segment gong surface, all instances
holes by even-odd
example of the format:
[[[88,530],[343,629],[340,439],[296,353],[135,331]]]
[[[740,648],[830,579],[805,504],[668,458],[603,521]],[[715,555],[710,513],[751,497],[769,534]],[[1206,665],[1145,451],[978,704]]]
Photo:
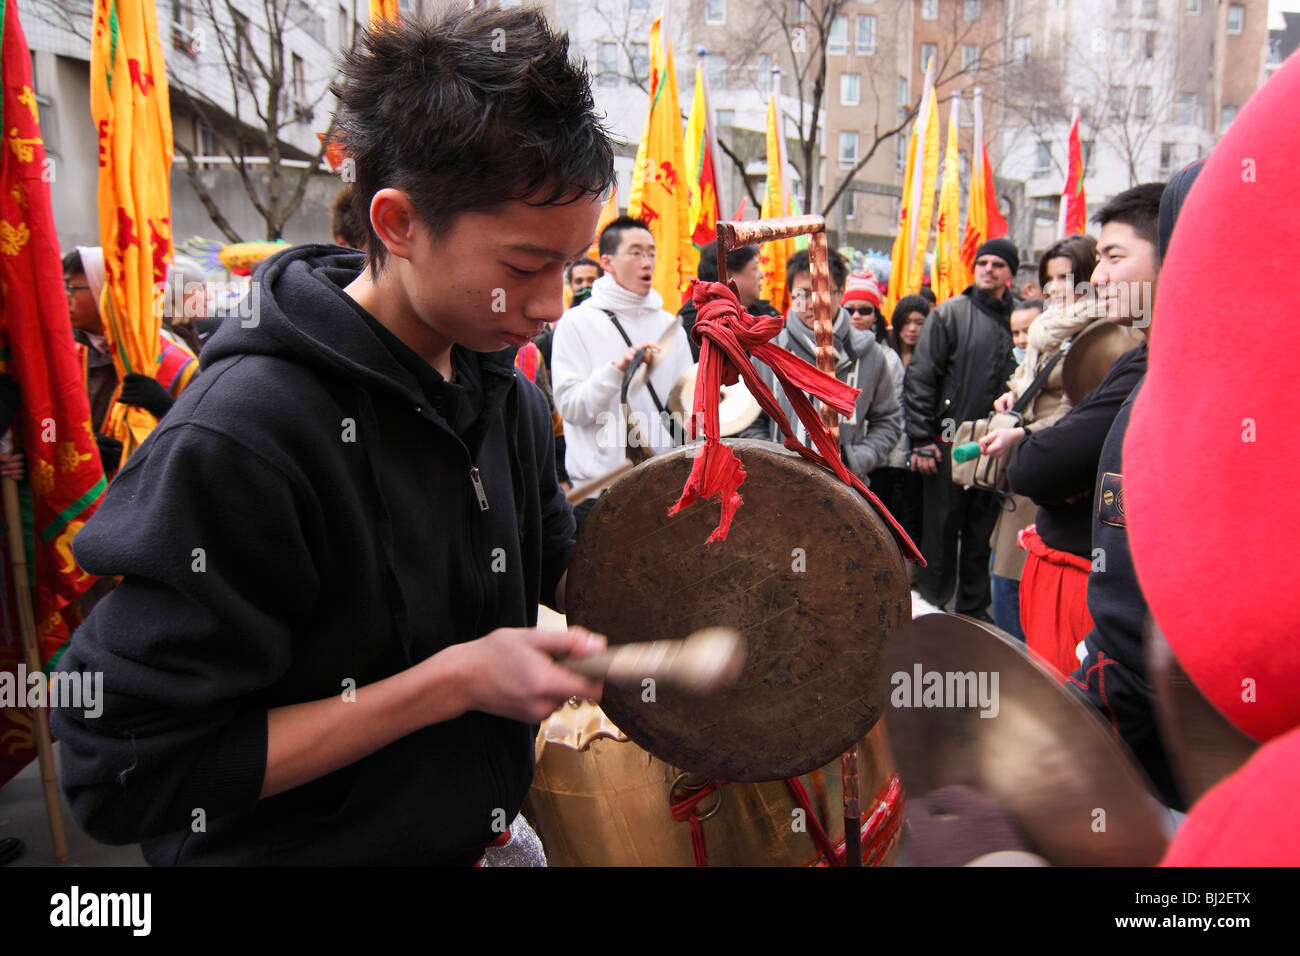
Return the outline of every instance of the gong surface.
[[[948,614],[929,614],[903,625],[892,636],[885,656],[889,683],[884,704],[892,752],[903,784],[912,799],[957,784],[971,786],[1009,811],[1035,845],[1034,849],[1054,865],[1107,865],[1152,866],[1160,860],[1166,844],[1162,826],[1163,811],[1130,753],[1113,740],[1097,715],[1043,667],[1027,658],[1016,641],[971,619]],[[967,675],[973,675],[978,699],[981,678],[988,695],[972,704]],[[943,692],[927,694],[925,688],[938,688],[930,674],[942,679]]]
[[[736,685],[707,695],[693,695],[662,684],[620,688],[607,684],[601,704],[612,720],[639,746],[674,766],[719,780],[755,782],[798,776],[823,766],[863,737],[880,716],[879,680],[884,642],[909,612],[909,588],[903,557],[883,521],[862,497],[825,470],[769,442],[727,440],[748,473],[739,490],[744,500],[725,540],[705,545],[721,515],[718,502],[702,501],[670,518],[667,511],[679,498],[700,443],[657,456],[618,480],[598,501],[584,525],[570,566],[567,599],[568,621],[606,635],[610,644],[682,638],[701,628],[722,625],[739,631],[747,641],[747,659]]]

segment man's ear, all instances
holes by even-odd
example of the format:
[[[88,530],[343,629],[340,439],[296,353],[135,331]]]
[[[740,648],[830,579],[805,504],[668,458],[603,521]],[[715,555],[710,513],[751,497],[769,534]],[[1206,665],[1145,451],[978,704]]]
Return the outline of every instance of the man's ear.
[[[605,254],[599,254],[599,260],[602,272],[602,276],[610,272],[612,268],[613,260],[612,256]]]
[[[371,224],[377,236],[390,253],[400,258],[409,260],[412,256],[412,246],[415,238],[414,229],[418,220],[410,197],[401,190],[389,187],[377,191],[372,198],[369,211]]]

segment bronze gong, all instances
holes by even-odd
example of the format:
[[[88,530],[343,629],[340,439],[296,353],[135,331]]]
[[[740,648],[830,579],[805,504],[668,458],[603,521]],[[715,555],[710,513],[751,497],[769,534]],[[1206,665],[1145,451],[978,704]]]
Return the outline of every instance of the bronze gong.
[[[725,781],[758,782],[798,776],[828,764],[866,734],[880,717],[879,676],[885,639],[909,613],[908,577],[900,551],[886,526],[866,500],[827,471],[771,442],[727,439],[748,472],[739,490],[744,499],[726,539],[705,545],[720,517],[716,501],[700,502],[670,518],[667,512],[680,496],[699,444],[654,457],[618,480],[596,503],[575,546],[567,590],[568,621],[607,635],[611,644],[682,637],[707,626],[724,625],[742,633],[749,653],[736,685],[708,695],[694,695],[662,685],[621,688],[607,685],[600,705],[632,740],[658,758],[684,770]]]

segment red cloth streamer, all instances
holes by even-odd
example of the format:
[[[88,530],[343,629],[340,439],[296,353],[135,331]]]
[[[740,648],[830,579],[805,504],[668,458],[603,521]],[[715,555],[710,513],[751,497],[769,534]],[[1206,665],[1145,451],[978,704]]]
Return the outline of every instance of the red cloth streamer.
[[[740,461],[720,440],[718,410],[719,388],[743,379],[750,392],[785,435],[785,447],[833,471],[843,482],[862,493],[886,522],[906,557],[925,567],[925,559],[894,517],[866,485],[843,464],[838,446],[826,428],[807,394],[815,396],[843,415],[851,415],[860,392],[769,341],[785,326],[783,316],[751,316],[741,305],[735,291],[726,284],[694,280],[691,294],[698,313],[692,333],[701,346],[691,423],[691,435],[705,434],[705,446],[695,461],[680,498],[668,511],[672,516],[702,498],[719,498],[722,505],[721,520],[707,542],[725,539],[742,500],[738,490],[747,475]],[[817,451],[799,442],[771,390],[750,361],[750,355],[770,366]]]

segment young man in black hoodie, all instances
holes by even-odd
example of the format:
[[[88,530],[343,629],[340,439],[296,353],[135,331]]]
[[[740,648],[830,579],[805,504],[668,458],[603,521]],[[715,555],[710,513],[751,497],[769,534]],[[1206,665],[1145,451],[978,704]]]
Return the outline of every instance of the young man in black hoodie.
[[[588,79],[538,12],[474,10],[370,33],[342,64],[338,123],[368,217],[365,255],[329,246],[294,247],[258,267],[253,318],[228,322],[203,350],[203,374],[126,466],[74,548],[86,571],[125,578],[75,635],[61,664],[65,670],[103,672],[102,717],[56,711],[65,792],[88,833],[110,843],[141,841],[154,864],[471,864],[515,817],[531,781],[534,724],[571,696],[598,697],[601,688],[554,662],[601,649],[599,635],[535,630],[539,600],[561,610],[574,523],[555,476],[551,421],[542,394],[511,367],[514,352],[562,312],[562,270],[589,246],[612,171],[611,143],[595,116]]]

